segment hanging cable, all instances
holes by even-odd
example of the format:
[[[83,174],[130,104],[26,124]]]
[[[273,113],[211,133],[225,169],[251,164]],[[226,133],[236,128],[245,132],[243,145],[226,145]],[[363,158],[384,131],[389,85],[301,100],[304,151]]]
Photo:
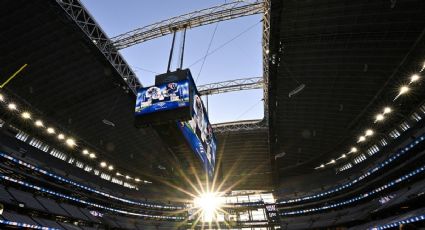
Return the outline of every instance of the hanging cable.
[[[174,48],[176,34],[176,30],[174,30],[173,34],[172,45],[170,51],[169,59],[167,69],[167,73],[170,72],[170,69],[173,56]]]
[[[247,113],[249,112],[256,107],[259,103],[263,101],[263,99],[260,100],[254,104],[242,113],[235,119],[237,121],[238,120]]]
[[[219,23],[217,22],[211,38],[205,55],[203,58],[203,61],[199,71],[197,77],[195,81],[195,83],[198,82],[199,77],[201,73],[207,57],[212,44],[214,38],[218,27]]]
[[[190,65],[189,64],[189,68],[203,60],[205,57],[210,55],[216,52],[227,45],[241,36],[245,33],[252,29],[257,25],[263,21],[261,19],[260,21],[249,27],[245,30],[240,33],[231,39],[217,47],[217,48],[208,53],[204,56],[200,58]]]
[[[184,30],[182,33],[180,49],[179,54],[180,59],[178,60],[181,62],[177,64],[179,65],[177,65],[179,69],[182,69],[183,68],[183,64],[184,52],[185,46],[186,34],[187,28],[185,25]]]
[[[148,72],[155,74],[161,74],[152,70],[147,69],[136,66],[131,66],[132,68],[143,71]]]

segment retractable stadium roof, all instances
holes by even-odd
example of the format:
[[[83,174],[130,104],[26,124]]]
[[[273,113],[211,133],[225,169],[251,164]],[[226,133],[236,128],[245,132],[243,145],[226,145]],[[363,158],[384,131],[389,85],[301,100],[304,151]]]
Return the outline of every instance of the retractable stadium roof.
[[[1,8],[0,27],[2,32],[0,50],[2,50],[0,76],[8,76],[25,63],[29,65],[21,74],[8,84],[4,90],[18,97],[40,113],[44,119],[55,123],[96,151],[100,157],[112,163],[118,169],[124,169],[134,175],[154,181],[153,186],[157,186],[159,181],[175,179],[173,166],[169,165],[165,156],[169,156],[168,149],[153,130],[149,128],[138,130],[133,125],[134,95],[124,81],[121,69],[112,64],[98,48],[98,41],[90,39],[74,20],[58,3],[68,3],[68,1],[57,2],[53,1],[38,3],[17,0],[9,2]],[[235,189],[272,189],[267,130],[262,129],[249,131],[217,134],[218,142],[224,144],[219,146],[220,177],[228,176],[226,186],[236,184]],[[78,14],[79,23],[95,33],[103,33],[88,13],[80,13],[76,10],[84,10],[78,1],[71,1],[75,6],[74,13]],[[106,39],[104,34],[95,35]],[[131,72],[123,72],[131,77]],[[237,159],[238,165],[232,164]],[[89,23],[85,26],[82,22]]]
[[[314,168],[323,162],[339,155],[353,144],[358,135],[370,122],[376,111],[391,101],[402,80],[424,62],[425,1],[411,0],[401,2],[360,0],[356,1],[337,0],[327,1],[317,1],[273,0],[271,8],[270,43],[268,66],[270,78],[269,86],[269,129],[218,133],[219,150],[218,157],[221,162],[221,178],[228,178],[228,185],[237,184],[236,189],[270,189],[278,185],[278,178],[284,180],[314,172]],[[121,75],[77,25],[55,1],[38,2],[18,0],[9,2],[0,8],[0,22],[2,34],[0,38],[1,62],[0,77],[8,76],[24,63],[30,64],[23,74],[7,85],[6,90],[26,101],[48,118],[56,122],[97,150],[118,167],[125,168],[141,176],[167,178],[172,179],[172,169],[161,170],[166,163],[161,157],[169,152],[152,129],[137,130],[133,126],[133,110],[134,96],[126,86]],[[413,95],[398,102],[397,107],[401,114],[407,114],[424,99],[423,91],[416,91]],[[397,121],[382,126],[381,131],[389,130]],[[291,94],[302,85],[306,85],[298,93]],[[112,122],[114,126],[103,123],[104,119]]]
[[[133,125],[133,108],[135,97],[124,82],[121,76],[94,44],[55,1],[36,2],[26,1],[9,1],[0,8],[0,30],[2,34],[0,48],[2,53],[0,57],[2,65],[0,75],[3,81],[25,63],[29,64],[23,72],[6,86],[4,90],[19,97],[41,113],[42,118],[54,122],[90,147],[105,159],[112,163],[118,168],[123,168],[130,172],[143,178],[151,176],[166,177],[170,174],[159,168],[162,163],[160,156],[165,154],[167,150],[151,129],[136,130]]]

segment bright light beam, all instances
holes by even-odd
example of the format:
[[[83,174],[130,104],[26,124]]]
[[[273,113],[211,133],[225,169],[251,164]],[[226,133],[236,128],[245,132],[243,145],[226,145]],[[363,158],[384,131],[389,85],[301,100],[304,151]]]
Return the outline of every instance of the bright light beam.
[[[220,197],[215,193],[204,193],[194,199],[194,203],[195,207],[200,209],[201,210],[202,220],[204,222],[212,222],[216,215],[222,204],[222,198]]]

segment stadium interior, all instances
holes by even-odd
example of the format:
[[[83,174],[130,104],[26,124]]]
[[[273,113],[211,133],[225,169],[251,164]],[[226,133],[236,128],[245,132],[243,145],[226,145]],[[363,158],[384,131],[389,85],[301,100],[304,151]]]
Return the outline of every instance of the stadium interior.
[[[181,15],[171,15],[169,19],[112,37],[106,34],[94,17],[80,0],[58,0],[38,1],[10,0],[2,3],[0,10],[0,229],[90,230],[244,229],[248,230],[355,229],[425,229],[425,73],[425,0],[257,0],[217,2],[217,6]],[[183,65],[156,77],[154,86],[144,86],[120,51],[149,40],[167,36],[173,48],[175,36],[198,27],[252,15],[261,15],[262,76],[196,86],[189,70]],[[213,124],[209,123],[204,96],[252,89],[262,89],[264,117],[258,120],[242,120]]]

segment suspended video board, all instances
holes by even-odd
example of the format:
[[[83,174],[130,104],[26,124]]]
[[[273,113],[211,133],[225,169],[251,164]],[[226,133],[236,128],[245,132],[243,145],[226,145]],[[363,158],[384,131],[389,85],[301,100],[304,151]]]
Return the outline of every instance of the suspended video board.
[[[148,125],[154,128],[166,124],[172,124],[179,130],[180,137],[168,137],[171,138],[176,138],[187,143],[191,150],[202,163],[202,165],[210,178],[212,178],[214,172],[216,157],[216,140],[205,108],[192,77],[189,69],[166,73],[156,76],[155,82],[155,86],[148,87],[139,89],[137,96],[135,108],[136,126],[141,127]]]
[[[147,88],[143,88],[140,90],[138,92],[135,111],[137,116],[139,116],[154,113],[168,110],[172,110],[183,107],[189,107],[190,103],[189,86],[189,80],[182,80],[177,82],[165,83],[158,86],[154,86]]]
[[[173,121],[178,119],[182,120],[186,120],[191,118],[190,106],[192,101],[190,91],[190,83],[189,79],[185,79],[172,82],[165,83],[145,88],[142,88],[138,90],[135,108],[136,126],[151,125],[160,124],[169,121]]]
[[[212,176],[213,177],[216,159],[216,140],[203,103],[200,96],[195,92],[193,107],[192,108],[192,119],[188,121],[178,122],[179,127],[192,149],[202,162],[207,173],[211,180]]]

